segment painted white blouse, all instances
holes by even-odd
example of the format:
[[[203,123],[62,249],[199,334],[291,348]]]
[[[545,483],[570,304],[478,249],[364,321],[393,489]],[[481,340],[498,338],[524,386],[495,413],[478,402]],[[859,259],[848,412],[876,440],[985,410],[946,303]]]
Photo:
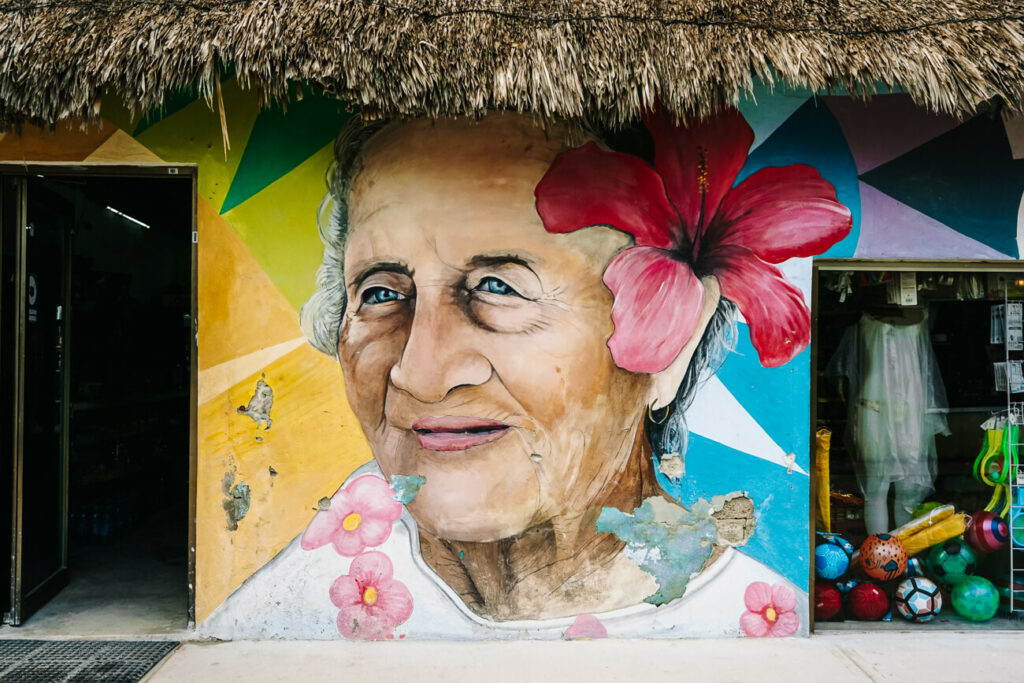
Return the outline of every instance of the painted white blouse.
[[[353,558],[340,556],[330,544],[313,550],[303,550],[298,537],[230,595],[196,630],[200,636],[222,639],[339,639],[338,610],[330,599],[329,590],[336,577],[348,573]],[[744,599],[745,590],[754,582],[788,586],[796,596],[795,613],[801,621],[795,635],[808,634],[808,595],[768,566],[731,547],[715,562],[691,580],[683,596],[661,606],[644,603],[592,615],[605,627],[609,638],[664,638],[741,636],[740,618],[747,610]],[[456,593],[426,564],[420,553],[417,525],[404,507],[388,539],[374,550],[387,554],[393,565],[394,579],[403,582],[414,597],[411,617],[395,629],[395,638],[453,640],[536,639],[561,639],[576,617],[540,620],[492,621],[473,613]],[[383,475],[373,460],[350,474],[349,481],[366,474]]]

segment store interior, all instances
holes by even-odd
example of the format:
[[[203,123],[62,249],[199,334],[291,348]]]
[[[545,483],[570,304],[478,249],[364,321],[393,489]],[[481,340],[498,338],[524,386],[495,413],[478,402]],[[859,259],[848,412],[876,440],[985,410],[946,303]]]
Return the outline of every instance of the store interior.
[[[192,319],[192,181],[190,177],[39,176],[29,180],[27,211],[36,235],[53,234],[51,242],[30,245],[29,269],[40,300],[28,313],[29,342],[41,349],[61,349],[54,366],[48,358],[27,368],[26,400],[47,410],[27,411],[26,421],[52,437],[45,445],[37,439],[26,445],[34,461],[51,461],[48,469],[25,470],[25,490],[36,491],[23,505],[46,499],[47,517],[27,508],[22,530],[25,546],[48,551],[26,555],[26,584],[63,563],[65,578],[50,600],[26,612],[17,632],[23,636],[48,635],[133,636],[180,632],[188,624],[188,533],[191,363],[194,334]],[[27,561],[42,557],[38,570]]]
[[[817,269],[814,408],[816,429],[814,524],[815,566],[813,607],[816,629],[1024,629],[1024,470],[1018,480],[1017,452],[1024,454],[1024,336],[1021,332],[1024,273],[984,271],[885,271]]]

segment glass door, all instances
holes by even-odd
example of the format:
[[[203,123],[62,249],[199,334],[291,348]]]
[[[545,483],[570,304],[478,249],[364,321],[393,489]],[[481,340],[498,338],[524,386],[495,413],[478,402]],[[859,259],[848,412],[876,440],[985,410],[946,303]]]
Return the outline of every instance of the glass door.
[[[11,583],[8,623],[17,626],[67,584],[67,507],[68,417],[66,352],[70,239],[75,207],[71,192],[62,192],[61,183],[44,179],[7,177],[5,181],[5,204],[15,203],[11,212],[5,211],[4,231],[13,231],[14,261],[13,331],[14,437],[11,461],[13,506],[11,524]]]

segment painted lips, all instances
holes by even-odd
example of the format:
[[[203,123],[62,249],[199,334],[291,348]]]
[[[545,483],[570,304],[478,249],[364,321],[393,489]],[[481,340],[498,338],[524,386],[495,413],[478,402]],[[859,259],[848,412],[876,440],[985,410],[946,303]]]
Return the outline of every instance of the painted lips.
[[[470,417],[446,416],[444,417],[430,417],[419,420],[412,425],[421,446],[426,449],[436,451],[455,451],[464,450],[497,440],[509,432],[510,427],[502,422]]]

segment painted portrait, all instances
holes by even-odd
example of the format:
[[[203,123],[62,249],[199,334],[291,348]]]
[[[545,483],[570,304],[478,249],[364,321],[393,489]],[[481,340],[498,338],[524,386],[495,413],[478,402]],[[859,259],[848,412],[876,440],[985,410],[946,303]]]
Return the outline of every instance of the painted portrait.
[[[735,634],[779,636],[807,633],[807,592],[776,570],[744,551],[763,519],[749,491],[724,490],[684,504],[677,493],[695,459],[715,457],[691,448],[687,419],[702,388],[739,342],[752,348],[761,367],[782,368],[809,345],[811,317],[803,294],[778,264],[823,253],[850,233],[853,219],[832,185],[808,164],[767,166],[740,178],[755,134],[739,111],[726,109],[709,119],[681,122],[655,109],[629,129],[607,131],[498,112],[477,120],[350,120],[337,137],[318,223],[324,250],[315,295],[301,308],[302,329],[311,345],[337,362],[342,390],[374,457],[321,502],[304,532],[232,594],[201,627],[207,632],[259,637],[387,639],[448,638],[678,637]]]

